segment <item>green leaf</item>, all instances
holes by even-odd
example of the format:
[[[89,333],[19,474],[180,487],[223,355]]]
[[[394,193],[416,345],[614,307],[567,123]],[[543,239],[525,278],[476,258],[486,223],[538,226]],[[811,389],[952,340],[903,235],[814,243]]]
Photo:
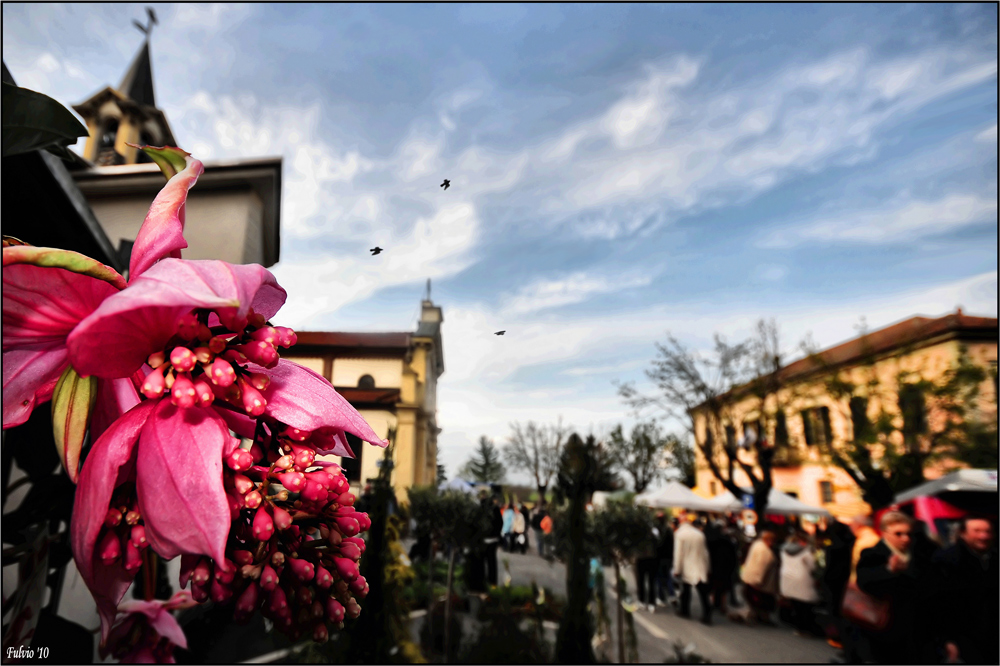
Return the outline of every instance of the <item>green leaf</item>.
[[[2,87],[2,153],[4,157],[28,152],[53,146],[65,146],[74,145],[78,137],[90,135],[87,128],[64,106],[46,95],[3,82]]]
[[[186,168],[187,164],[186,158],[191,154],[179,148],[166,146],[162,147],[144,146],[128,143],[129,146],[143,150],[160,168],[168,181],[175,175]]]
[[[53,432],[59,457],[71,480],[75,483],[78,479],[80,455],[97,393],[97,377],[81,378],[72,366],[68,366],[60,378],[53,392],[52,401]]]

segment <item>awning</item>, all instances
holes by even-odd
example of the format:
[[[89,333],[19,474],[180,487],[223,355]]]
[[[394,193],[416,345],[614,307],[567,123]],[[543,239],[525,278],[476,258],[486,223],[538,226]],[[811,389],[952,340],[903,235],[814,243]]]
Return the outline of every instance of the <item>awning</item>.
[[[441,491],[454,490],[474,495],[476,494],[476,488],[470,483],[461,479],[455,478],[446,482],[440,489]]]
[[[714,511],[710,501],[697,495],[687,487],[676,481],[671,481],[662,488],[652,491],[648,491],[635,497],[635,503],[639,505],[657,508],[680,508],[697,511]]]
[[[934,496],[948,492],[998,492],[997,470],[979,469],[967,469],[954,472],[934,480],[919,485],[896,496],[894,502],[896,504],[908,501],[917,497],[928,496]]]
[[[768,505],[764,513],[782,515],[807,515],[830,516],[830,512],[824,508],[809,505],[772,487],[768,496]],[[727,491],[709,500],[711,506],[710,511],[723,512],[738,512],[744,508],[741,500],[736,498],[731,492]],[[750,489],[742,489],[747,493],[752,493]]]

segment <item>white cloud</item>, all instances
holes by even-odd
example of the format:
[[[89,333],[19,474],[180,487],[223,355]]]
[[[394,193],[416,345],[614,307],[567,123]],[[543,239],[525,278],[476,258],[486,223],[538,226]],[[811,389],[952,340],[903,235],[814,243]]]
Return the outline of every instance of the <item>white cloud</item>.
[[[873,244],[911,242],[924,237],[947,232],[997,217],[997,198],[973,194],[953,193],[932,201],[913,199],[907,196],[893,205],[879,209],[846,212],[836,217],[817,220],[795,228],[788,228],[774,232],[757,244],[762,247],[787,247],[806,242],[851,243]]]
[[[641,275],[612,277],[589,275],[583,272],[576,272],[561,279],[537,281],[522,288],[515,294],[504,298],[501,311],[504,316],[526,314],[546,309],[583,302],[593,295],[613,293],[632,288],[650,285],[653,275]]]
[[[995,147],[998,139],[997,128],[997,123],[994,123],[992,126],[984,130],[976,135],[975,139],[977,142],[992,143]]]

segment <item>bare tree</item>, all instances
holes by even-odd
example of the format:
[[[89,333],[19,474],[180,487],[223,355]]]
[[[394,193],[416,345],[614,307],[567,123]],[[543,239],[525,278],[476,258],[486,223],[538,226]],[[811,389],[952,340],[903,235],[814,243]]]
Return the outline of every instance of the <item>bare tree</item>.
[[[735,474],[738,468],[750,479],[756,511],[763,513],[773,484],[771,465],[775,449],[764,436],[758,437],[745,453],[740,451],[731,430],[726,432],[726,424],[736,424],[737,417],[733,410],[738,398],[750,393],[759,399],[760,434],[767,432],[768,420],[774,416],[767,411],[770,396],[775,396],[780,385],[778,371],[781,367],[780,336],[776,322],[760,320],[754,338],[732,345],[716,333],[712,358],[706,359],[689,350],[673,336],[668,335],[666,344],[656,343],[657,355],[646,374],[657,385],[658,395],[643,395],[630,383],[618,384],[619,395],[638,412],[651,406],[683,422],[690,421],[689,429],[711,472],[727,489],[739,498],[744,492],[736,483]],[[695,411],[702,411],[706,418],[706,436],[700,444],[695,434]]]
[[[544,499],[549,484],[558,469],[563,444],[568,434],[568,429],[563,427],[561,417],[556,425],[549,426],[539,425],[531,421],[523,425],[517,422],[510,423],[511,433],[503,450],[504,457],[513,469],[525,469],[533,474],[540,498]]]
[[[654,481],[664,476],[666,472],[666,460],[667,446],[669,442],[655,421],[639,422],[633,428],[629,437],[625,436],[621,425],[617,426],[610,435],[610,454],[616,469],[632,477],[635,493],[641,493]]]

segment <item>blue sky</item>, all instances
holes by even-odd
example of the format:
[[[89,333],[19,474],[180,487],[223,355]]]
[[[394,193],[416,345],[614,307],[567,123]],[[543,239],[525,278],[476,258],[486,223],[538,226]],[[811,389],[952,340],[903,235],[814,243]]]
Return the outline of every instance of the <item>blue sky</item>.
[[[433,278],[433,299],[444,308],[445,373],[439,387],[440,458],[453,474],[482,433],[503,440],[512,421],[566,422],[585,432],[633,421],[614,391],[613,380],[639,380],[668,330],[695,349],[707,348],[715,331],[734,339],[749,335],[756,318],[776,317],[790,356],[807,332],[824,347],[854,336],[860,316],[876,328],[915,314],[938,315],[955,310],[997,316],[997,8],[995,4],[655,5],[181,5],[155,5],[161,23],[151,39],[156,95],[183,147],[203,160],[284,155],[282,261],[272,270],[290,295],[280,323],[313,330],[409,330],[414,326],[426,278]],[[3,58],[18,83],[72,105],[120,79],[142,39],[130,19],[144,19],[143,5],[3,4]],[[367,254],[375,244],[387,249],[379,258]]]

